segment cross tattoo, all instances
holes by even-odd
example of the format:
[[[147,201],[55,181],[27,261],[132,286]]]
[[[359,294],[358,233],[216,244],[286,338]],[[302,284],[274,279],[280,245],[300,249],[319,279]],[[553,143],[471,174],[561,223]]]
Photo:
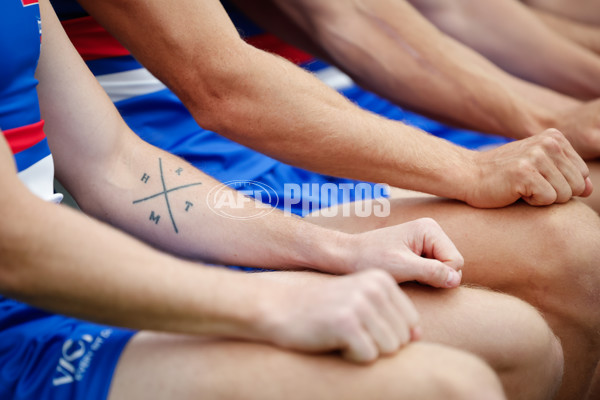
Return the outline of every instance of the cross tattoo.
[[[175,220],[172,213],[171,206],[169,200],[169,193],[189,187],[201,185],[202,183],[200,182],[179,186],[173,188],[167,189],[165,182],[162,164],[162,160],[163,159],[159,158],[159,168],[162,185],[163,189],[162,191],[144,198],[133,201],[133,204],[136,204],[160,197],[164,197],[164,198],[174,230],[176,234],[179,233]],[[157,224],[159,216],[157,218],[153,219]]]

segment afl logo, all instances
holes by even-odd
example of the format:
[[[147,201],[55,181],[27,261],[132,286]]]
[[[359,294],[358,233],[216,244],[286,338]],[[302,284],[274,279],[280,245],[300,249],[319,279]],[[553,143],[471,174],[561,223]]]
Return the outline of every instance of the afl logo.
[[[208,194],[206,201],[208,206],[215,214],[232,219],[244,220],[262,217],[272,212],[280,201],[276,191],[266,184],[254,181],[239,180],[235,180],[220,184],[212,188]]]
[[[39,0],[21,0],[23,6],[26,7],[32,5],[38,4]]]

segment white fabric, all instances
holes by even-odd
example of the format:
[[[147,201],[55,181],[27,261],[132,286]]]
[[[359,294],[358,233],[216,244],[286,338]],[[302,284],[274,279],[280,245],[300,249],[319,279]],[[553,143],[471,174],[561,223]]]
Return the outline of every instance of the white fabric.
[[[97,76],[98,80],[113,102],[115,102],[151,93],[167,88],[145,68],[141,68],[133,70]]]
[[[63,200],[63,195],[59,193],[55,194],[53,185],[54,173],[54,167],[52,155],[48,155],[48,156],[39,161],[28,168],[20,172],[18,175],[22,182],[30,189],[32,193],[44,200],[55,203],[59,203]]]

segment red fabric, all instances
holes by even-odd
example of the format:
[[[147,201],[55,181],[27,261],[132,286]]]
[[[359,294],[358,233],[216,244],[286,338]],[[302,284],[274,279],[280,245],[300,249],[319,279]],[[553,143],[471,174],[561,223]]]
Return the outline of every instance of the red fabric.
[[[2,131],[13,153],[14,154],[18,153],[35,145],[40,142],[46,137],[43,130],[44,122],[43,120],[37,123],[21,127]]]
[[[290,61],[299,64],[314,60],[313,56],[288,44],[271,34],[259,34],[261,35],[252,36],[246,39],[247,42],[255,47],[278,55],[285,58]]]
[[[130,52],[124,47],[114,38],[98,23],[92,17],[89,16],[68,20],[62,22],[64,29],[75,47],[85,61],[94,60],[104,58],[130,55]]]

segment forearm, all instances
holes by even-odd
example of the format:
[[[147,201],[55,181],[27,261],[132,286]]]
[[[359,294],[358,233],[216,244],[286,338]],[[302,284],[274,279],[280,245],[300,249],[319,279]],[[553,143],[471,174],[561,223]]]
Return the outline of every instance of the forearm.
[[[295,44],[324,57],[346,71],[365,87],[395,102],[439,119],[475,129],[519,138],[538,133],[545,127],[554,126],[553,116],[579,104],[579,102],[509,75],[470,49],[442,34],[404,2],[377,2],[358,8],[345,1],[342,8],[334,2],[320,3],[316,6],[308,0],[290,3],[264,0],[251,2],[236,1],[237,5],[262,25]]]
[[[524,6],[516,1],[496,0],[484,3],[462,0],[454,0],[439,6],[445,11],[434,10],[425,8],[432,20],[440,29],[476,50],[512,74],[570,95],[585,99],[594,98],[600,96],[600,84],[596,78],[600,72],[600,60],[593,54],[571,42],[547,27]],[[423,0],[412,0],[417,5]]]
[[[201,125],[285,162],[326,174],[379,182],[460,198],[462,190],[458,182],[470,171],[470,159],[463,151],[443,142],[421,134],[399,123],[393,123],[361,110],[312,76],[287,61],[249,46],[241,40],[223,10],[208,2],[187,1],[176,8],[166,6],[164,0],[119,2],[113,1],[81,0],[90,12],[127,46],[157,76],[175,91]],[[448,162],[436,162],[421,155],[433,152],[434,147],[447,154]],[[130,23],[130,14],[144,19],[147,23],[137,26]],[[197,24],[198,18],[211,13],[211,25]],[[459,170],[453,177],[445,173],[449,170]]]
[[[377,1],[336,10],[340,15],[334,19],[327,16],[333,13],[325,11],[320,14],[305,16],[318,26],[317,35],[329,54],[362,85],[397,103],[453,123],[471,128],[514,137],[524,137],[543,128],[549,115],[544,109],[525,99],[506,84],[507,78],[502,72],[487,65],[485,60],[458,43],[442,34],[424,19],[418,12],[405,2]]]
[[[280,269],[307,268],[333,273],[348,273],[347,251],[354,238],[306,223],[296,216],[285,216],[281,211],[272,209],[218,182],[182,160],[132,137],[130,141],[122,144],[128,149],[112,166],[107,166],[90,176],[88,169],[81,175],[59,171],[62,178],[84,211],[115,225],[151,243],[157,247],[184,257],[220,263]]]
[[[534,8],[530,8],[545,24],[559,33],[576,43],[600,55],[600,27],[595,26],[576,21],[571,20],[564,17]]]
[[[600,4],[595,0],[520,0],[524,3],[533,7],[580,22],[589,24],[600,25]]]
[[[48,310],[102,323],[136,329],[147,329],[200,334],[210,334],[252,338],[253,327],[269,299],[262,297],[266,290],[278,291],[275,285],[247,279],[244,275],[182,261],[158,252],[124,234],[64,207],[44,203],[31,195],[27,190],[13,190],[19,183],[15,178],[9,182],[3,179],[4,189],[0,195],[0,208],[5,216],[0,231],[0,293]]]

